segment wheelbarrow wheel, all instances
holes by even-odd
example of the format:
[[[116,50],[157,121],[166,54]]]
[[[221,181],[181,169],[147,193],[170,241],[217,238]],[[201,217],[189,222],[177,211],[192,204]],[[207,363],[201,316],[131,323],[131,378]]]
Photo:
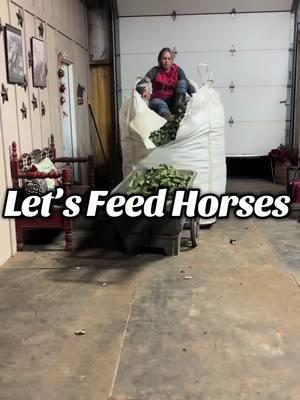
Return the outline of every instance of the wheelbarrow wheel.
[[[190,230],[192,247],[194,248],[198,246],[199,240],[199,222],[197,218],[191,218],[190,221]]]

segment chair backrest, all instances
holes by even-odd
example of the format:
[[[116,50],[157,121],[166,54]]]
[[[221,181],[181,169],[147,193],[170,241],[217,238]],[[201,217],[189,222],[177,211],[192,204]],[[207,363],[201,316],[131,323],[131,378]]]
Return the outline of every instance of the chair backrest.
[[[36,149],[34,150],[30,153],[23,153],[18,159],[19,172],[25,172],[29,171],[34,163],[38,163],[42,160],[46,158],[50,158],[52,161],[54,157],[54,155],[51,147],[45,147],[44,149],[40,150],[41,149]]]

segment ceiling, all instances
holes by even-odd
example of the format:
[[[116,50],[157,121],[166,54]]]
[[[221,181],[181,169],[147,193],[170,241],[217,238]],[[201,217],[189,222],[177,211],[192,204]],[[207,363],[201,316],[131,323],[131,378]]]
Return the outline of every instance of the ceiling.
[[[174,9],[177,14],[195,14],[218,13],[229,13],[234,7],[237,12],[255,12],[288,11],[292,10],[293,0],[211,0],[151,0],[117,0],[118,14],[120,17],[129,16],[165,15],[171,15]]]

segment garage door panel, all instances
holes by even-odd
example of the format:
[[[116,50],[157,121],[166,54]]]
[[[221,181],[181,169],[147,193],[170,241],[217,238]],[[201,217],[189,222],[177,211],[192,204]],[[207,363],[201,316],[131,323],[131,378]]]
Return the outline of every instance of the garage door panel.
[[[287,85],[289,81],[289,49],[292,45],[293,37],[293,16],[288,12],[278,12],[276,13],[262,13],[238,14],[233,18],[229,15],[195,15],[177,16],[175,22],[169,17],[161,17],[121,18],[120,25],[121,81],[122,95],[130,93],[137,79],[145,74],[152,66],[157,64],[157,54],[162,46],[162,38],[170,38],[168,45],[177,49],[176,63],[184,69],[188,78],[200,83],[200,77],[196,67],[201,63],[208,64],[214,78],[215,86],[219,91],[224,105],[228,129],[227,154],[265,155],[270,149],[285,141],[287,108],[283,102],[287,97]],[[228,123],[230,115],[235,120],[231,129]],[[229,88],[232,81],[234,86],[233,93]],[[229,51],[234,46],[234,53]]]
[[[188,0],[184,1],[180,0],[167,0],[151,2],[148,0],[117,0],[119,15],[163,15],[169,14],[174,8],[178,14],[223,13],[228,13],[234,5],[239,12],[279,11],[291,9],[293,1],[291,0],[263,0],[255,1],[239,0],[233,3],[232,0],[209,0]]]
[[[287,12],[285,13],[274,13],[238,14],[232,22],[232,36],[234,40],[232,44],[238,49],[289,49],[290,14]]]
[[[224,103],[226,119],[228,121],[231,115],[235,121],[272,121],[285,120],[286,116],[286,105],[279,102],[287,98],[287,90],[286,86],[274,86],[272,87],[257,87],[247,88],[239,87],[235,89],[235,93],[231,93],[229,89],[218,89],[222,103]],[[259,101],[259,108],[257,105]]]
[[[121,18],[119,21],[119,29],[121,41],[120,46],[121,54],[127,53],[134,54],[154,52],[158,52],[163,47],[162,42],[162,38],[171,38],[173,20],[169,17],[148,17],[146,18]]]
[[[284,50],[282,51],[269,51],[263,52],[259,51],[241,52],[233,57],[229,54],[221,52],[216,53],[212,52],[203,52],[188,54],[178,54],[175,61],[183,68],[188,78],[193,80],[200,84],[200,77],[196,67],[201,63],[208,64],[212,73],[217,87],[229,87],[231,80],[237,86],[257,86],[286,85],[288,76],[288,52]],[[121,76],[123,89],[130,89],[134,84],[137,77],[142,76],[153,66],[157,64],[156,59],[156,54],[125,55],[121,55]]]
[[[267,155],[272,148],[285,141],[285,121],[268,121],[266,122],[242,122],[234,124],[231,128],[227,124],[225,131],[225,147],[227,156],[236,155]]]
[[[234,20],[229,14],[223,15],[200,15],[178,16],[175,21],[170,17],[156,17],[120,18],[121,54],[129,54],[157,52],[163,47],[162,42],[164,38],[168,38],[168,42],[170,47],[176,46],[178,51],[197,51],[200,49],[210,51],[225,51],[230,49],[233,44],[236,49],[242,50],[257,49],[289,49],[290,13],[275,13],[263,14],[239,14]]]
[[[249,51],[237,52],[233,57],[227,52],[201,52],[189,54],[177,54],[176,61],[184,70],[188,78],[199,82],[199,74],[196,67],[201,63],[209,65],[209,69],[213,74],[215,85],[219,87],[229,87],[231,80],[237,86],[257,86],[282,85],[286,84],[288,76],[288,51],[284,50],[272,51]]]

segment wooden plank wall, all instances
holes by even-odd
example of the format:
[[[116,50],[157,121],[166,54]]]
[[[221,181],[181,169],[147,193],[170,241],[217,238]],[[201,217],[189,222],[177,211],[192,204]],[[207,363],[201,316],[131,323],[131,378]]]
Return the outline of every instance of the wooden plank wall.
[[[25,73],[28,79],[28,86],[26,91],[22,87],[7,83],[6,68],[6,61],[4,45],[4,32],[0,33],[0,89],[2,84],[8,89],[9,101],[4,103],[0,102],[0,166],[1,173],[0,186],[0,197],[2,201],[7,188],[11,187],[10,168],[10,145],[14,139],[17,143],[19,151],[24,152],[47,145],[51,133],[55,134],[55,139],[59,155],[63,155],[62,112],[59,101],[58,56],[60,52],[66,53],[69,61],[74,64],[74,95],[76,99],[77,85],[80,84],[86,88],[84,95],[84,105],[75,105],[78,149],[79,155],[83,156],[91,153],[88,113],[88,76],[89,72],[88,53],[88,35],[87,12],[86,6],[82,0],[0,0],[0,16],[3,26],[7,23],[21,30],[23,42],[23,58]],[[28,62],[28,52],[31,48],[31,40],[33,36],[44,40],[48,68],[47,87],[43,89],[33,87],[32,80],[32,72]],[[13,220],[3,221],[0,216],[0,235],[3,239],[0,244],[0,264],[16,252],[15,228]],[[20,111],[23,101],[28,110],[27,118],[23,119]],[[19,9],[24,18],[22,28],[18,23],[17,13]],[[33,109],[32,98],[34,94],[38,100],[38,109]],[[44,37],[40,37],[38,26],[42,23],[44,27]],[[41,101],[46,107],[46,114],[41,116]],[[2,211],[3,200],[0,206]],[[10,245],[6,242],[8,237]]]
[[[115,152],[115,142],[114,131],[115,127],[114,123],[113,88],[113,77],[112,66],[108,64],[103,65],[95,65],[90,67],[90,102],[104,150],[107,161],[106,163],[98,139],[93,129],[93,142],[95,147],[98,176],[99,178],[107,176],[107,166],[109,170],[109,175],[114,175],[115,162],[114,158]]]

